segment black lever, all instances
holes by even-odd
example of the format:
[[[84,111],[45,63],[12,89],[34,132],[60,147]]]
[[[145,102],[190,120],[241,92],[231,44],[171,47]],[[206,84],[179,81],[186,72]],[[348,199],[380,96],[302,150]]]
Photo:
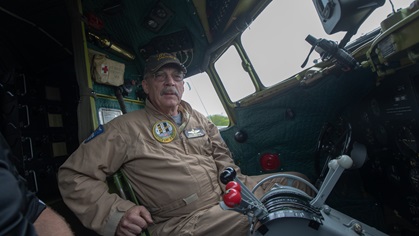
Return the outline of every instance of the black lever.
[[[336,59],[337,63],[346,69],[355,69],[359,67],[359,63],[347,52],[343,49],[339,47],[337,43],[333,41],[320,38],[321,39],[317,39],[311,35],[308,35],[305,40],[312,45],[312,48],[309,55],[310,55],[314,48],[315,50],[320,53],[322,60],[327,60],[332,57]],[[307,61],[307,58],[306,60],[302,67],[304,67]]]
[[[220,180],[223,184],[227,184],[229,182],[234,180],[237,174],[233,167],[227,167],[220,175]]]

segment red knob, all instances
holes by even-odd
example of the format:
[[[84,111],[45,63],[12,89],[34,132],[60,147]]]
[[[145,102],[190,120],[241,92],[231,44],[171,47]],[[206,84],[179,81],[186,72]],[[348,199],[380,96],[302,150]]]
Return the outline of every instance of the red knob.
[[[236,189],[240,194],[241,190],[241,185],[235,181],[232,181],[228,182],[225,188],[225,190],[234,189]]]
[[[231,188],[227,190],[223,197],[223,200],[226,205],[227,206],[231,208],[232,208],[240,204],[241,200],[241,196],[240,192],[233,188]]]

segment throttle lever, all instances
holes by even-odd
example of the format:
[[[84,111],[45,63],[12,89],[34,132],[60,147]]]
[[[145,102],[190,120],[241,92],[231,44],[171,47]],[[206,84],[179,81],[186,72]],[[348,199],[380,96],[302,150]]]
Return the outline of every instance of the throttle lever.
[[[226,210],[233,210],[245,214],[253,211],[254,215],[260,219],[266,216],[268,212],[265,206],[261,203],[259,199],[255,197],[251,191],[237,178],[237,174],[234,168],[228,166],[220,175],[220,181],[227,186],[226,192],[222,199],[225,200],[219,203],[221,207]],[[229,182],[233,182],[232,181],[236,182],[240,187],[229,188]],[[237,191],[239,188],[240,192]]]
[[[337,158],[332,160],[328,163],[329,170],[316,196],[310,203],[310,205],[315,206],[313,207],[319,208],[323,206],[327,198],[333,189],[335,185],[338,181],[340,177],[344,170],[351,168],[353,164],[353,160],[347,155],[342,155]]]
[[[233,167],[227,167],[220,175],[220,181],[224,184],[226,185],[228,182],[233,181],[236,177],[237,174]]]

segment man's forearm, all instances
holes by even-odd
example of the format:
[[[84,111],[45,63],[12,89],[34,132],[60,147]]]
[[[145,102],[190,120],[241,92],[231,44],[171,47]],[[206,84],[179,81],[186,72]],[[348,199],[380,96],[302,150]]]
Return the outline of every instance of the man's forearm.
[[[62,236],[72,236],[74,235],[70,227],[62,217],[50,208],[48,206],[39,216],[34,223],[34,226],[36,231],[38,235],[47,236],[59,235]]]

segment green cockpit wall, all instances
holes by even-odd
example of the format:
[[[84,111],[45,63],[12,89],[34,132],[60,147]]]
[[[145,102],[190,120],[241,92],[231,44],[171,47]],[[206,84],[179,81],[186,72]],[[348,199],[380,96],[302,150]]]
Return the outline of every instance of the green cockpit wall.
[[[160,52],[174,53],[187,68],[187,77],[210,70],[210,66],[219,56],[251,23],[271,1],[246,1],[242,0],[230,1],[104,1],[81,1],[78,7],[80,13],[74,13],[76,20],[81,17],[83,24],[73,36],[79,34],[78,38],[85,38],[88,54],[103,53],[109,58],[125,65],[124,80],[124,86],[134,87],[134,91],[124,94],[127,111],[141,109],[145,97],[141,88],[142,72],[145,60],[151,55]],[[98,125],[94,123],[99,120],[95,115],[99,113],[100,107],[113,108],[119,108],[121,103],[108,98],[114,95],[114,88],[96,83],[86,83],[89,79],[88,72],[80,74],[78,79],[82,91],[95,91],[95,101],[91,103],[93,107],[93,127]],[[227,111],[229,109],[228,98],[222,86],[215,85],[216,89]],[[86,51],[82,41],[78,43],[75,50]],[[87,59],[80,56],[78,61],[85,60],[85,64],[92,64],[91,56]],[[81,131],[81,139],[89,133]],[[90,113],[86,106],[84,113]],[[216,73],[210,73],[215,79]],[[218,82],[214,79],[213,85]],[[233,112],[227,112],[232,116]]]

